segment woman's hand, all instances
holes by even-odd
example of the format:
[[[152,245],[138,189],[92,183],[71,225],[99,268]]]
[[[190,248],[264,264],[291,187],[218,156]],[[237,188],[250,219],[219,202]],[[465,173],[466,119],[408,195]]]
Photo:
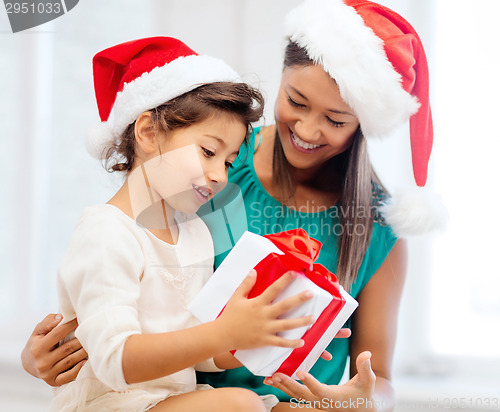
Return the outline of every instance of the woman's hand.
[[[312,298],[312,292],[306,291],[273,304],[274,299],[296,278],[297,274],[293,272],[287,272],[272,284],[261,294],[251,299],[247,298],[256,280],[256,271],[252,270],[235,292],[217,320],[220,328],[221,338],[228,341],[231,349],[250,349],[265,346],[275,346],[291,348],[297,348],[304,344],[302,339],[289,340],[279,336],[277,334],[286,330],[293,329],[311,324],[313,320],[311,316],[302,317],[293,319],[280,319],[280,316],[297,306]]]
[[[350,355],[356,362],[351,361],[350,381],[343,385],[326,385],[319,382],[309,374],[300,375],[303,385],[282,374],[275,374],[271,379],[267,378],[264,382],[278,388],[296,399],[302,398],[307,402],[320,401],[319,409],[330,410],[348,410],[355,409],[359,411],[373,410],[386,411],[393,411],[395,407],[395,396],[391,381],[392,355],[396,337],[398,309],[405,278],[407,257],[406,242],[400,239],[396,243],[384,262],[357,297],[359,305],[352,319],[353,336],[350,343]]]
[[[59,346],[59,342],[76,329],[78,325],[76,319],[62,325],[58,326],[62,319],[62,315],[49,314],[36,326],[24,348],[21,355],[22,364],[25,370],[35,377],[43,379],[46,383],[52,386],[59,386],[74,380],[88,357],[80,342],[75,338]]]
[[[266,378],[263,382],[279,389],[295,399],[295,404],[301,400],[317,409],[328,411],[335,411],[339,410],[346,411],[373,411],[377,410],[377,403],[374,398],[376,377],[371,367],[371,353],[367,351],[360,353],[356,360],[357,373],[353,378],[343,385],[326,385],[321,383],[308,373],[298,371],[297,375],[304,384],[301,384],[287,376],[281,373],[276,373],[270,378]]]

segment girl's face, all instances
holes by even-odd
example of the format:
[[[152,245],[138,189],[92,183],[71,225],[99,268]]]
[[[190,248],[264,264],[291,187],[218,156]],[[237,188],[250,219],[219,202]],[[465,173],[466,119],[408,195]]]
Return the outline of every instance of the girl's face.
[[[157,200],[164,199],[171,208],[187,213],[195,213],[199,207],[210,199],[218,192],[224,188],[228,179],[228,171],[235,159],[246,134],[246,126],[234,116],[222,113],[196,124],[169,132],[160,134],[160,144],[158,156],[144,163],[145,171],[151,188]]]
[[[341,98],[338,86],[332,78],[318,65],[288,67],[284,69],[275,107],[275,117],[276,125],[286,158],[293,167],[300,169],[308,169],[320,166],[329,159],[343,152],[350,146],[353,137],[360,123],[353,111]]]

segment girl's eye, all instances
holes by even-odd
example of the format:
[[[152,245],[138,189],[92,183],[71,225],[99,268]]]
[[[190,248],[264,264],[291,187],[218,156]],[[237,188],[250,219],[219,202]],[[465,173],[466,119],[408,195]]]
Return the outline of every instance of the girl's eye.
[[[288,100],[291,105],[298,108],[302,108],[306,106],[295,101],[289,96],[288,95]]]
[[[215,156],[215,153],[212,151],[203,147],[202,146],[202,150],[205,156],[209,158]]]
[[[233,168],[233,164],[230,162],[225,162],[226,169],[230,169]]]
[[[327,116],[326,117],[327,121],[332,125],[335,127],[343,127],[345,124],[345,122],[337,122],[333,120]]]

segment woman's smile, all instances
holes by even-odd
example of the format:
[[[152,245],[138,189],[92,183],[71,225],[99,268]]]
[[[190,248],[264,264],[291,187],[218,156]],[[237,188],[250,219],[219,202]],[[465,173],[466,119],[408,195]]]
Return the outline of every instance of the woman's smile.
[[[317,151],[326,146],[327,145],[320,145],[309,143],[302,139],[296,134],[291,130],[289,128],[290,138],[293,147],[300,152],[310,154],[308,153],[313,153]]]

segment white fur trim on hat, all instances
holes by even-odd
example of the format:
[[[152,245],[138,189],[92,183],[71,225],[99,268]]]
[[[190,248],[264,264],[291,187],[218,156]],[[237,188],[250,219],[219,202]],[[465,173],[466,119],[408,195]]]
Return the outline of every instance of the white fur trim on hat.
[[[442,202],[441,197],[425,188],[412,187],[397,190],[391,198],[383,205],[379,209],[386,222],[390,225],[395,234],[399,237],[404,237],[429,233],[431,232],[444,230],[449,219],[449,216],[446,208]]]
[[[418,111],[419,105],[418,100],[403,89],[401,83],[401,77],[389,61],[383,47],[383,42],[363,20],[353,7],[348,6],[340,0],[306,0],[288,14],[286,21],[286,35],[294,42],[305,49],[312,60],[323,67],[337,83],[342,97],[354,111],[360,122],[361,128],[365,137],[382,137],[408,120],[410,116]]]
[[[97,159],[104,159],[106,154],[105,152],[107,148],[111,147],[114,143],[114,139],[111,127],[108,122],[101,122],[93,125],[87,132],[85,141],[85,145],[86,149],[91,156]]]
[[[204,55],[189,55],[191,56],[180,57],[163,66],[157,67],[124,85],[123,91],[118,93],[109,117],[108,121],[94,127],[88,132],[86,143],[87,148],[90,154],[99,159],[103,159],[106,149],[116,142],[127,126],[135,121],[141,113],[154,108],[203,84],[217,82],[234,82],[238,83],[242,81],[238,74],[228,65],[220,59]]]

